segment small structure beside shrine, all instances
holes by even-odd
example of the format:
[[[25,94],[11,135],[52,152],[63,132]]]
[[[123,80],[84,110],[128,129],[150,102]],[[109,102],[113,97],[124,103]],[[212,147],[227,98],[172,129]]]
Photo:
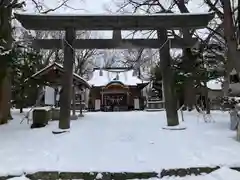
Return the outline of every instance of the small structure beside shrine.
[[[43,105],[51,105],[57,107],[59,107],[60,102],[61,86],[61,81],[64,70],[62,65],[55,62],[54,62],[32,75],[30,78],[34,79],[38,85],[42,86],[41,90],[39,91],[44,91],[43,96],[40,101],[39,104]],[[84,91],[90,88],[90,86],[86,80],[75,73],[73,73],[73,87],[72,85],[73,91],[72,101],[71,105],[72,109],[79,109],[83,108],[84,105],[85,107],[85,95]]]
[[[89,102],[88,106],[90,110],[99,111],[118,111],[139,110],[144,109],[144,99],[145,99],[143,95],[142,90],[148,83],[148,81],[141,80],[135,73],[133,69],[129,68],[107,68],[103,69],[99,68],[95,68],[93,72],[92,78],[87,82],[92,85],[89,95]]]
[[[30,110],[33,114],[32,118],[33,122],[30,128],[38,128],[43,127],[51,120],[60,120],[60,111],[59,107],[61,102],[60,96],[62,93],[61,79],[63,78],[64,70],[63,66],[55,62],[51,64],[40,70],[27,79],[25,80],[34,79],[35,83],[39,85],[39,95],[36,101],[35,107]],[[75,73],[73,73],[72,84],[72,95],[71,108],[72,112],[71,119],[74,120],[78,119],[76,114],[76,110],[80,110],[80,116],[82,116],[82,110],[85,105],[84,100],[85,95],[84,91],[90,88],[90,85],[81,77]]]

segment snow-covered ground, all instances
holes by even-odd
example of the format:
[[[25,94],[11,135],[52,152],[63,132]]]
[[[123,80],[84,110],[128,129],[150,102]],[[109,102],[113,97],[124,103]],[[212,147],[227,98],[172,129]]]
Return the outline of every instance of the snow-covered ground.
[[[20,124],[21,118],[24,116],[13,110],[14,119],[7,125],[0,126],[0,140],[1,144],[0,153],[0,175],[13,174],[20,174],[23,172],[49,171],[53,170],[64,171],[82,171],[87,172],[91,171],[106,172],[139,172],[154,171],[159,172],[163,169],[208,166],[236,166],[240,167],[240,143],[235,140],[236,132],[229,130],[229,117],[228,113],[216,112],[212,112],[212,117],[216,122],[206,123],[201,119],[197,120],[198,115],[194,112],[188,112],[184,113],[186,130],[166,130],[162,129],[166,124],[165,112],[99,112],[85,113],[85,117],[71,123],[71,131],[68,133],[55,135],[51,133],[57,126],[57,122],[51,122],[47,127],[39,129],[30,129],[30,125],[25,122]]]

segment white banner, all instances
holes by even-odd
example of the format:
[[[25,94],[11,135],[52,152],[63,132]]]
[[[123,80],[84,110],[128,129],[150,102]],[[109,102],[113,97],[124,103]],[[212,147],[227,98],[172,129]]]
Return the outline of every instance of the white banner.
[[[46,86],[45,89],[45,105],[55,105],[55,92],[54,88],[52,88],[48,86]]]

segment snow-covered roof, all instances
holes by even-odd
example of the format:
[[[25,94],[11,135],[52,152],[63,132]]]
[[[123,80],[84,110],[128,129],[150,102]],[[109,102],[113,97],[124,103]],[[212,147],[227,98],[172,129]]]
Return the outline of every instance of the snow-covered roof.
[[[64,69],[62,65],[55,62],[45,67],[34,74],[29,78],[34,78],[35,78],[42,75],[43,74],[48,72],[49,70],[53,68],[53,69],[57,68],[57,69],[62,71],[63,73],[63,69]],[[88,88],[90,88],[90,86],[86,80],[77,74],[75,73],[73,73],[73,79],[80,81],[84,85]],[[29,79],[28,77],[28,79],[24,80],[27,81]]]
[[[121,82],[125,85],[131,86],[135,86],[138,84],[148,83],[148,81],[144,81],[140,79],[136,76],[134,76],[134,70],[130,69],[132,70],[109,69],[108,70],[104,69],[100,70],[101,69],[96,69],[93,72],[93,74],[92,78],[87,82],[90,84],[96,87],[104,86],[111,82],[112,81],[117,80]]]
[[[207,82],[207,87],[212,90],[222,90],[222,87],[223,77],[219,77],[221,78],[214,79]]]
[[[191,16],[198,15],[196,16],[207,15],[211,15],[215,12],[210,12],[192,13],[156,13],[150,14],[134,13],[136,14],[128,13],[123,14],[115,13],[103,13],[99,14],[87,13],[81,14],[77,13],[71,13],[73,14],[67,13],[68,14],[61,13],[51,12],[46,15],[47,14],[39,13],[34,13],[24,12],[20,11],[22,12],[17,12],[16,14],[28,16],[76,16],[74,17],[79,16],[124,16],[146,16],[150,17],[155,16],[188,16],[193,15]]]

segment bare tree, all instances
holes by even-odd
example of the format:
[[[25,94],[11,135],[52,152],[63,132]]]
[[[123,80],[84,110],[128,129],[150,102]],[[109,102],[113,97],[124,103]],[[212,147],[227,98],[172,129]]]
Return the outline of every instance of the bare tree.
[[[221,13],[221,16],[223,21],[224,31],[224,36],[226,41],[227,47],[227,56],[229,61],[232,61],[232,63],[234,66],[237,72],[240,73],[240,63],[238,58],[237,58],[240,54],[238,47],[237,30],[236,26],[234,26],[238,23],[235,21],[234,14],[234,9],[232,9],[232,6],[230,0],[225,0],[227,1],[220,0],[221,4],[223,7],[223,18]],[[218,9],[215,11],[219,11]],[[220,12],[219,15],[220,17]],[[239,4],[238,5],[239,7]]]
[[[150,75],[150,70],[152,66],[154,61],[154,56],[158,53],[156,52],[155,52],[151,49],[147,49],[139,48],[137,49],[132,49],[124,50],[123,53],[123,57],[122,62],[125,66],[129,67],[133,67],[136,73],[136,75],[143,78],[143,72],[144,74],[149,73]]]
[[[65,8],[70,9],[73,11],[82,11],[85,9],[81,8],[77,8],[70,5],[72,1],[70,0],[51,0],[56,3],[54,7],[50,7],[47,2],[49,1],[43,0],[26,0],[26,4],[30,4],[33,5],[34,9],[37,13],[45,14],[53,12],[58,10],[61,9]],[[79,0],[79,3],[81,3],[85,0]]]
[[[95,49],[74,49],[75,51],[75,65],[74,72],[82,76],[89,72],[91,68],[93,66],[94,66],[93,60],[94,58],[98,53],[99,52]],[[64,39],[65,39],[63,31],[36,31],[33,33],[31,33],[35,35],[28,34],[30,33],[23,30],[21,39],[28,39],[27,41],[31,43],[34,39],[47,39],[51,38],[56,39],[62,39],[62,46],[63,48],[64,43]],[[49,65],[50,63],[55,62],[62,64],[63,62],[63,56],[64,56],[62,47],[59,49],[39,49],[37,48],[37,44],[35,44],[36,47],[43,58],[42,61],[42,65],[45,66]],[[75,36],[79,39],[88,39],[92,37],[92,36],[96,37],[98,35],[92,33],[88,31],[77,31]]]
[[[79,50],[75,50],[76,54],[75,63],[75,73],[79,74],[81,76],[87,75],[92,69],[92,68],[96,66],[94,63],[94,59],[98,56],[99,53],[100,52],[95,49],[83,49]],[[94,37],[95,38],[99,36],[99,34],[90,32],[88,31],[78,31],[77,34],[77,39],[90,39]]]
[[[225,44],[226,50],[225,54],[226,58],[226,64],[225,62],[226,70],[226,75],[230,74],[229,73],[233,68],[234,67],[237,72],[240,73],[240,63],[238,58],[240,54],[239,47],[239,32],[240,6],[240,2],[238,1],[222,0],[217,0],[213,1],[209,0],[204,0],[204,1],[209,7],[209,11],[213,11],[216,13],[218,21],[218,26],[215,28],[209,28],[212,32],[216,33],[221,40],[221,41],[218,42],[221,43]],[[224,85],[227,86],[228,82],[225,82]],[[225,87],[225,91],[229,88]],[[227,81],[227,77],[225,78],[226,80],[224,81]]]
[[[18,9],[22,9],[26,2],[24,1],[21,2],[17,0],[0,0],[0,54],[1,58],[0,79],[0,124],[2,124],[7,123],[11,105],[10,106],[11,92],[11,85],[10,81],[11,71],[11,67],[10,62],[13,45],[13,31],[12,22],[13,18],[12,15],[14,10]],[[31,2],[35,5],[36,9],[41,13],[45,13],[45,14],[49,12],[54,11],[64,6],[71,8],[68,4],[68,0],[65,0],[59,1],[59,5],[53,8],[47,8],[41,1],[33,0],[28,0]]]
[[[123,57],[122,54],[122,50],[114,49],[110,49],[112,50],[100,50],[98,55],[95,61],[95,65],[98,67],[102,68],[117,67],[123,66],[122,61]]]

